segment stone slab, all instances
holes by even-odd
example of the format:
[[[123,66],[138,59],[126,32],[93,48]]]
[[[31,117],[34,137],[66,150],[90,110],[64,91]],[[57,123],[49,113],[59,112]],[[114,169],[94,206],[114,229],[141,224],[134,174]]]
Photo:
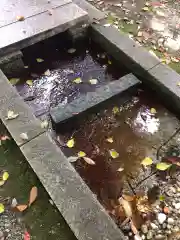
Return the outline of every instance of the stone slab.
[[[118,61],[120,61],[135,74],[137,74],[137,76],[142,76],[146,71],[159,64],[160,64],[160,61],[146,50],[135,43],[135,41],[131,39],[126,35],[112,26],[108,27],[106,27],[102,24],[93,24],[90,33],[93,40],[99,44],[110,54]]]
[[[0,36],[1,34],[0,43],[0,57],[14,51],[21,49],[37,42],[45,39],[55,35],[66,30],[71,27],[81,22],[83,23],[87,21],[88,17],[87,13],[83,10],[73,3],[70,3],[53,9],[53,14],[51,15],[46,11],[37,15],[28,18],[23,21],[19,21],[5,26],[0,28]]]
[[[123,240],[124,236],[112,219],[107,214],[93,194],[61,151],[52,140],[48,133],[45,133],[21,147],[22,152],[54,202],[76,236],[80,240],[90,239],[107,240]]]
[[[78,98],[69,103],[62,107],[63,106],[58,106],[52,109],[50,113],[52,119],[55,124],[57,124],[65,122],[69,119],[74,117],[75,116],[74,112],[79,114],[84,112],[113,97],[123,92],[129,88],[135,86],[141,82],[134,76],[135,75],[129,74],[124,76],[118,80],[111,82],[110,83],[105,85],[98,88],[97,88],[95,92],[88,92],[85,96],[85,94],[82,95]]]
[[[0,72],[0,107],[0,115],[1,119],[12,136],[18,145],[20,146],[24,144],[45,131],[45,130],[41,128],[40,123],[40,122],[34,115],[31,108],[30,108],[24,103],[23,99],[19,96],[14,87],[10,84],[8,80],[2,72],[1,70]],[[11,120],[6,120],[8,110],[11,110],[20,115],[15,119]],[[27,133],[29,139],[25,140],[21,139],[20,134],[23,133]]]

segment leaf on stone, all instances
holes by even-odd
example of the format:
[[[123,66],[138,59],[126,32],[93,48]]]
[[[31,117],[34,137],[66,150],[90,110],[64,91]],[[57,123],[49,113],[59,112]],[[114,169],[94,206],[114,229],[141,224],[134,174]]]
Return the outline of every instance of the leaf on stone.
[[[112,143],[113,143],[113,139],[114,138],[110,137],[108,139],[107,137],[107,142]]]
[[[113,107],[112,111],[114,115],[118,113],[119,113],[119,109],[116,105],[115,107]]]
[[[50,76],[51,74],[50,70],[48,68],[44,73],[45,76]]]
[[[112,149],[110,151],[109,149],[110,156],[114,159],[118,158],[119,156],[119,154],[116,150]]]
[[[74,48],[70,48],[69,50],[68,48],[68,53],[72,54],[76,52],[76,49]]]
[[[90,165],[95,165],[95,163],[91,158],[87,157],[83,157],[84,161]]]
[[[73,82],[77,84],[81,83],[82,81],[83,80],[79,77],[73,80]]]
[[[74,139],[73,138],[69,140],[68,141],[66,145],[68,146],[66,147],[73,148],[75,144],[75,143]]]
[[[11,120],[16,118],[20,115],[18,113],[14,113],[14,111],[10,110],[8,110],[6,120]]]
[[[44,62],[44,60],[40,58],[38,58],[35,60],[39,63]]]
[[[146,157],[142,160],[141,164],[144,166],[148,166],[152,165],[153,161],[152,158],[148,157]]]
[[[67,158],[68,160],[68,161],[72,163],[72,162],[76,162],[79,158],[78,156],[71,156]]]
[[[171,164],[170,164],[163,162],[158,163],[156,165],[156,169],[161,170],[159,171],[164,171],[168,169],[173,165]]]
[[[86,155],[86,153],[82,151],[80,151],[79,150],[78,155],[79,158],[87,156]]]
[[[0,214],[1,214],[5,211],[5,207],[1,202],[0,204]]]
[[[21,133],[20,136],[21,139],[24,140],[28,140],[29,139],[27,133]]]
[[[28,206],[29,205],[17,205],[16,208],[18,211],[22,212],[26,210]]]
[[[20,80],[20,78],[12,78],[9,80],[12,85],[16,85]]]
[[[27,80],[26,83],[27,85],[32,86],[33,85],[33,81],[31,80]]]
[[[25,18],[23,17],[25,16],[19,15],[17,17],[16,15],[16,20],[19,21],[24,21]]]
[[[164,201],[165,200],[165,196],[164,195],[160,195],[159,198],[160,201]]]
[[[32,188],[30,192],[29,201],[29,206],[30,206],[34,203],[37,198],[38,194],[38,190],[36,186],[32,187]]]
[[[151,108],[150,110],[151,114],[156,114],[157,112],[155,108]]]
[[[98,80],[96,79],[90,79],[89,81],[91,85],[96,85],[98,82]]]
[[[9,177],[9,173],[8,172],[4,172],[2,176],[3,181],[7,181]]]
[[[113,63],[109,60],[108,59],[108,64],[111,65]]]
[[[11,207],[14,208],[18,205],[17,200],[16,198],[13,198],[11,203]]]
[[[49,124],[47,120],[45,120],[41,122],[41,128],[46,129],[47,128]]]

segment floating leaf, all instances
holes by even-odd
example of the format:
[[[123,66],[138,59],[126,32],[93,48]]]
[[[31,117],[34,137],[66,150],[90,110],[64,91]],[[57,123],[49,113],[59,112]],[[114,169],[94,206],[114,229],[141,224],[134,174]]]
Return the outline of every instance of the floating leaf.
[[[115,108],[114,106],[112,110],[113,114],[115,114],[119,113],[119,109],[116,105]]]
[[[49,76],[51,75],[51,73],[49,69],[45,71],[44,74],[44,75]]]
[[[7,115],[6,120],[11,120],[16,118],[20,115],[18,113],[14,113],[14,111],[10,110],[7,112]]]
[[[7,181],[9,177],[9,173],[8,172],[4,172],[2,177],[3,181]]]
[[[79,77],[73,80],[73,82],[77,84],[81,83],[82,81],[83,80]]]
[[[119,172],[125,171],[124,170],[124,168],[121,167],[116,170]]]
[[[16,20],[19,21],[24,21],[25,17],[24,19],[24,16],[19,16],[21,15],[17,16],[16,15]]]
[[[11,207],[14,208],[16,207],[18,203],[17,204],[17,199],[15,198],[13,198],[11,203]]]
[[[78,156],[71,156],[67,158],[68,160],[68,161],[72,163],[72,162],[76,162],[79,158]]]
[[[78,151],[78,156],[79,158],[87,156],[86,155],[86,153],[82,151],[80,151],[79,153]]]
[[[164,171],[171,167],[172,164],[170,164],[163,162],[158,163],[156,164],[156,168],[161,171]]]
[[[72,48],[70,48],[69,50],[68,48],[68,53],[72,54],[76,52],[76,49]]]
[[[20,138],[24,140],[28,140],[29,139],[27,133],[21,133],[20,136]]]
[[[109,151],[109,152],[112,158],[114,159],[119,157],[119,153],[117,152],[113,149],[112,149],[110,150]]]
[[[155,108],[151,108],[150,110],[151,114],[156,114],[157,112]]]
[[[122,205],[123,208],[126,216],[127,218],[131,218],[133,213],[132,207],[131,203],[123,198],[120,198],[119,200],[121,205]]]
[[[95,163],[91,158],[87,157],[83,157],[84,161],[90,165],[95,165]]]
[[[124,199],[129,202],[134,201],[136,197],[134,195],[132,196],[123,194],[122,196],[123,198]]]
[[[5,210],[5,208],[3,204],[1,202],[0,205],[0,214],[2,214]]]
[[[91,79],[89,80],[90,84],[95,85],[99,82],[98,81],[97,79]]]
[[[20,210],[18,211],[22,212],[26,210],[28,206],[26,205],[18,205],[16,206],[17,210]]]
[[[45,128],[47,128],[49,124],[47,120],[45,120],[41,122],[41,128],[47,129]]]
[[[38,190],[36,186],[35,186],[33,187],[32,188],[30,192],[29,201],[29,206],[33,205],[32,204],[32,202],[33,204],[36,199],[38,195]]]
[[[35,60],[39,63],[43,62],[44,60],[40,58],[38,58]]]
[[[0,186],[3,186],[5,183],[5,181],[1,180],[0,181]]]
[[[26,83],[27,85],[32,86],[33,85],[33,81],[31,80],[27,80]]]
[[[143,166],[147,166],[152,165],[153,162],[152,158],[148,157],[145,157],[141,163]]]
[[[20,78],[12,78],[9,80],[12,85],[16,85],[20,80]]]
[[[73,138],[69,140],[66,145],[68,146],[66,147],[73,148],[75,144],[75,143],[74,139]]]
[[[107,137],[107,142],[112,143],[113,143],[113,139],[114,138],[110,137],[108,139]]]

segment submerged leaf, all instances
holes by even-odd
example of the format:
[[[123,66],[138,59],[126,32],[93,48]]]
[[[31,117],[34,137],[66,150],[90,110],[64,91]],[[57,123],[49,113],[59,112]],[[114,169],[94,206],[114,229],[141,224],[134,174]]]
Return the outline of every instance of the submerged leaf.
[[[12,85],[16,85],[20,80],[20,78],[12,78],[9,80]]]
[[[76,162],[79,158],[78,156],[71,156],[67,158],[68,160],[68,161],[72,163],[72,162]]]
[[[107,142],[112,143],[113,143],[113,139],[114,138],[110,137],[108,139],[107,137]]]
[[[79,77],[73,80],[73,82],[77,84],[81,83],[82,81],[83,80]]]
[[[45,128],[45,130],[48,126],[48,124],[49,124],[47,120],[45,120],[41,122],[41,128]]]
[[[151,114],[156,114],[157,112],[155,108],[151,108],[150,110]]]
[[[24,140],[28,140],[29,139],[27,133],[21,133],[20,136],[21,139]]]
[[[109,60],[108,59],[108,64],[111,65],[113,63]]]
[[[98,81],[97,79],[91,79],[89,80],[90,84],[95,85],[99,82]]]
[[[68,48],[68,53],[72,54],[76,52],[76,49],[72,48],[70,48],[69,50]]]
[[[44,60],[40,58],[38,58],[35,60],[39,63],[43,62]]]
[[[5,210],[5,208],[3,204],[1,202],[0,205],[0,214],[2,214]]]
[[[116,105],[115,108],[114,106],[112,110],[113,114],[115,114],[119,113],[119,109]]]
[[[29,201],[29,206],[33,205],[32,204],[36,199],[38,195],[38,190],[36,186],[32,187],[32,188],[30,192]]]
[[[86,155],[86,153],[82,151],[80,151],[79,153],[78,151],[78,156],[79,158],[87,156]]]
[[[3,181],[7,181],[7,180],[9,177],[9,173],[8,172],[4,172],[2,177]]]
[[[145,157],[141,163],[143,166],[147,166],[152,165],[153,162],[152,158],[148,157]]]
[[[126,216],[127,218],[131,218],[133,214],[133,211],[131,203],[123,198],[120,198],[119,200],[121,205],[122,205],[123,208]]]
[[[31,80],[27,80],[26,83],[27,85],[32,86],[33,85],[33,81]]]
[[[73,138],[69,140],[66,145],[68,146],[66,147],[73,148],[75,144],[75,143],[74,139]]]
[[[7,112],[7,115],[6,120],[9,120],[17,118],[19,115],[18,113],[14,113],[14,111],[10,110]]]
[[[156,168],[161,171],[164,171],[171,167],[172,164],[170,164],[163,162],[158,163],[156,164]]]
[[[18,205],[16,206],[17,210],[20,210],[18,211],[22,212],[26,210],[28,206],[26,205]]]
[[[119,157],[119,153],[117,152],[113,149],[112,149],[110,150],[109,151],[109,152],[112,158],[114,159]]]
[[[90,165],[95,165],[95,163],[91,158],[87,157],[83,157],[84,161]]]

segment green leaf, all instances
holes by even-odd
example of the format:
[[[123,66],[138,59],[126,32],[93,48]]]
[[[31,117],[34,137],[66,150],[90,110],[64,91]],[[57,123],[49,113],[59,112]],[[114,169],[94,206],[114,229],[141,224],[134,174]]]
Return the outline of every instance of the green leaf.
[[[165,196],[161,195],[160,194],[159,199],[160,201],[164,201],[165,200]]]
[[[78,156],[71,156],[67,158],[69,162],[72,162],[70,163],[75,162],[78,160]]]
[[[119,109],[116,105],[115,108],[114,106],[112,110],[113,114],[115,114],[119,113]]]
[[[4,212],[5,210],[5,208],[3,204],[1,202],[0,205],[0,214]]]
[[[79,77],[73,80],[73,82],[77,84],[81,83],[82,81],[83,80]]]
[[[87,156],[86,155],[86,153],[82,151],[80,151],[79,153],[78,151],[78,156],[79,158]]]
[[[12,78],[9,80],[12,85],[16,85],[20,80],[20,78]]]
[[[119,157],[119,153],[117,152],[113,149],[111,149],[110,151],[109,149],[110,156],[114,159]]]
[[[35,60],[39,63],[43,62],[44,60],[40,58],[38,58]]]
[[[73,148],[75,144],[75,143],[74,139],[73,138],[69,140],[66,145],[68,146],[66,147]]]
[[[27,85],[32,86],[33,85],[33,81],[31,80],[27,80],[26,83]]]
[[[141,164],[144,166],[147,166],[152,165],[153,161],[152,158],[148,157],[146,157],[142,160]]]
[[[152,114],[156,114],[157,112],[155,108],[151,108],[150,111]]]
[[[7,180],[9,177],[9,173],[8,172],[4,172],[2,177],[3,181],[7,181]]]
[[[172,164],[170,164],[163,162],[158,163],[156,164],[156,168],[161,171],[164,171],[171,167]]]

